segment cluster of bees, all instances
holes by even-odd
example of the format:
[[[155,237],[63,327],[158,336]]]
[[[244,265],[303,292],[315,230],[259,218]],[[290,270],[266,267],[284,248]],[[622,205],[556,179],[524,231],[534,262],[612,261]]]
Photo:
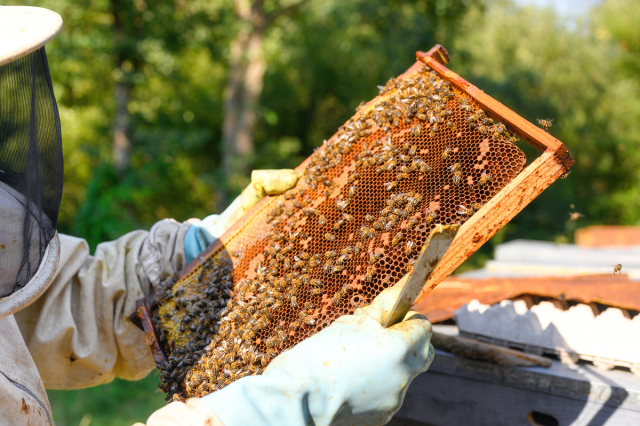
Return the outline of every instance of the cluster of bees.
[[[420,71],[402,79],[392,79],[382,88],[377,102],[359,105],[355,115],[327,142],[309,158],[297,187],[276,198],[269,209],[257,214],[243,231],[247,236],[243,247],[235,247],[232,240],[224,243],[239,256],[234,262],[234,287],[225,294],[230,298],[222,311],[218,310],[204,329],[184,325],[188,342],[173,347],[170,340],[179,340],[174,334],[160,341],[171,355],[170,367],[162,371],[161,388],[176,398],[207,395],[244,376],[260,373],[275,356],[328,325],[339,316],[351,313],[410,271],[417,253],[436,223],[463,223],[477,211],[525,166],[524,154],[513,144],[515,137],[502,123],[496,123],[471,101],[426,66]],[[194,282],[193,287],[204,288],[215,284],[210,276],[201,274]],[[193,346],[193,338],[200,338],[200,344]],[[267,237],[251,238],[253,232]],[[205,300],[216,296],[207,292]],[[187,309],[189,318],[196,315]],[[187,284],[179,282],[173,288]]]

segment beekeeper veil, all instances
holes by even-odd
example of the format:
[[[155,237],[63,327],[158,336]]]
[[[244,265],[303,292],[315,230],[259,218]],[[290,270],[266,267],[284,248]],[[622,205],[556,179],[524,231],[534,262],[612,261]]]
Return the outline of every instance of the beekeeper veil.
[[[1,6],[0,11],[0,318],[12,313],[27,305],[46,289],[54,274],[59,258],[59,248],[56,227],[63,186],[63,163],[60,122],[44,47],[45,43],[54,37],[61,28],[62,20],[56,13],[41,8]]]

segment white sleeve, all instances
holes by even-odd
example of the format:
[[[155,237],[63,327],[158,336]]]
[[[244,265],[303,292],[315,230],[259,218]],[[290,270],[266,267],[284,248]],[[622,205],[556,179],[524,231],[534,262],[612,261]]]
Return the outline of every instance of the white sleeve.
[[[21,332],[43,380],[45,387],[57,389],[81,388],[110,382],[116,377],[130,380],[143,379],[156,365],[145,342],[145,334],[127,319],[135,310],[136,299],[149,295],[152,288],[170,282],[173,275],[185,266],[183,239],[190,223],[181,224],[170,219],[158,222],[150,231],[133,231],[116,240],[99,244],[93,257],[85,240],[60,234],[61,258],[53,282],[43,295],[29,306],[15,314]]]

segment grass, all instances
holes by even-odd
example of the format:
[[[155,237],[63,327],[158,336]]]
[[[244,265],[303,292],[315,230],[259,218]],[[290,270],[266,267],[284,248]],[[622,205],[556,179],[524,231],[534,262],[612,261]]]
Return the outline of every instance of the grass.
[[[108,384],[91,388],[67,391],[63,390],[47,390],[56,426],[130,426],[136,422],[145,422],[151,413],[165,405],[164,394],[157,387],[159,371],[155,370],[141,381],[134,382],[117,379]]]

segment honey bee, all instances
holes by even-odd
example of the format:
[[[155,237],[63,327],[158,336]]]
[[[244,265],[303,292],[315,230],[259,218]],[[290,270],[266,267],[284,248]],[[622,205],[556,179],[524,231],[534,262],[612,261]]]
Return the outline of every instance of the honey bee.
[[[362,248],[362,244],[361,242],[357,242],[354,247],[354,253],[356,253],[356,254],[360,252]]]
[[[371,281],[372,283],[373,277],[374,277],[376,272],[376,268],[372,265],[367,267],[365,275],[365,280],[370,283]]]
[[[351,184],[355,182],[356,180],[360,179],[360,175],[356,172],[354,172],[350,174],[348,178],[348,182]]]
[[[411,132],[413,136],[419,136],[421,132],[422,127],[419,123],[417,124],[411,128]]]
[[[616,264],[614,267],[613,275],[615,275],[617,273],[621,275],[621,271],[622,265],[620,264]]]
[[[348,192],[348,196],[351,197],[355,196],[356,192],[356,187],[357,186],[353,185],[349,187]]]
[[[306,303],[305,301],[305,309],[310,310],[311,310],[315,309],[315,305],[311,301],[307,301]]]
[[[457,213],[458,215],[469,216],[473,215],[474,211],[473,208],[468,208],[463,205],[460,205],[460,208]]]
[[[409,174],[407,173],[402,172],[397,174],[396,180],[399,181],[410,178],[409,177]]]
[[[479,125],[477,129],[482,135],[486,135],[488,134],[488,130],[486,126],[482,125]]]
[[[342,219],[345,221],[350,223],[354,221],[354,217],[351,215],[345,213],[342,215]]]
[[[351,246],[347,246],[341,250],[340,255],[347,255],[353,253],[353,248]]]
[[[375,264],[378,260],[380,256],[380,255],[373,252],[369,252],[368,264],[373,265],[371,264]]]
[[[455,185],[459,185],[461,181],[461,173],[460,171],[457,171],[453,172],[453,179],[452,177],[453,182]]]
[[[334,251],[330,250],[325,253],[325,257],[328,258],[332,258],[337,256],[338,255],[336,251]]]
[[[335,260],[336,264],[341,264],[345,262],[348,258],[349,255],[348,254],[344,254],[342,255]]]
[[[438,131],[439,129],[440,128],[436,125],[438,124],[434,124],[431,128],[429,134],[430,137],[434,137]]]
[[[397,225],[397,220],[393,219],[390,219],[392,220],[387,221],[384,227],[385,231],[389,232],[390,231]]]
[[[418,168],[419,172],[421,173],[425,173],[431,171],[431,168],[426,162],[422,161],[424,162],[419,163]]]
[[[342,294],[342,291],[339,291],[335,293],[333,297],[333,304],[336,306],[338,306],[341,300],[345,296],[343,292]]]
[[[375,217],[369,214],[366,214],[364,220],[365,218],[365,221],[369,222],[373,222],[375,219]]]
[[[452,153],[452,149],[449,147],[445,147],[444,151],[442,153],[442,157],[443,159],[447,159],[450,155]]]
[[[436,212],[431,212],[429,213],[427,208],[427,210],[425,220],[426,224],[430,224],[434,222],[438,215],[438,213]]]
[[[315,288],[311,289],[311,295],[314,296],[320,296],[324,293],[323,292],[321,288]]]
[[[549,118],[547,119],[537,119],[538,122],[540,126],[544,128],[545,131],[549,132],[549,128],[553,126],[552,125],[553,119]]]
[[[452,172],[460,171],[461,169],[461,164],[459,163],[454,163],[453,165],[449,167],[449,170]]]
[[[407,222],[406,227],[408,230],[412,230],[414,228],[418,221],[418,219],[414,217],[415,218],[410,218]]]
[[[346,222],[340,218],[339,220],[335,222],[333,226],[333,230],[339,230],[341,226]]]
[[[323,271],[328,273],[331,269],[333,265],[333,262],[331,260],[327,260],[329,261],[326,261],[323,267]]]
[[[450,121],[447,121],[446,124],[449,129],[453,131],[457,130],[457,126],[454,122]]]
[[[393,189],[398,185],[398,181],[397,180],[393,181],[384,183],[385,189],[385,190],[389,191]]]
[[[310,259],[308,265],[308,267],[313,269],[313,268],[317,267],[321,263],[320,260],[314,257],[315,258]]]
[[[329,233],[325,233],[324,235],[325,239],[331,242],[335,242],[336,241],[336,237],[333,234]]]
[[[300,327],[302,323],[302,321],[298,319],[294,321],[289,324],[289,327],[294,330],[298,330]]]
[[[310,283],[311,283],[312,286],[317,288],[322,287],[322,281],[318,279],[312,279]]]
[[[403,234],[401,233],[397,233],[393,238],[392,240],[392,244],[393,246],[397,246],[403,238]]]
[[[347,208],[349,206],[350,202],[350,201],[348,198],[347,200],[337,199],[336,201],[336,205],[339,210],[343,210]]]
[[[461,105],[460,108],[462,111],[467,112],[472,112],[473,110],[473,108],[469,105]]]
[[[307,253],[303,252],[304,253],[300,253],[299,257],[303,260],[307,261],[309,260],[311,256]]]
[[[492,180],[492,176],[489,174],[485,172],[483,172],[478,182],[479,185],[482,186],[486,184]]]

